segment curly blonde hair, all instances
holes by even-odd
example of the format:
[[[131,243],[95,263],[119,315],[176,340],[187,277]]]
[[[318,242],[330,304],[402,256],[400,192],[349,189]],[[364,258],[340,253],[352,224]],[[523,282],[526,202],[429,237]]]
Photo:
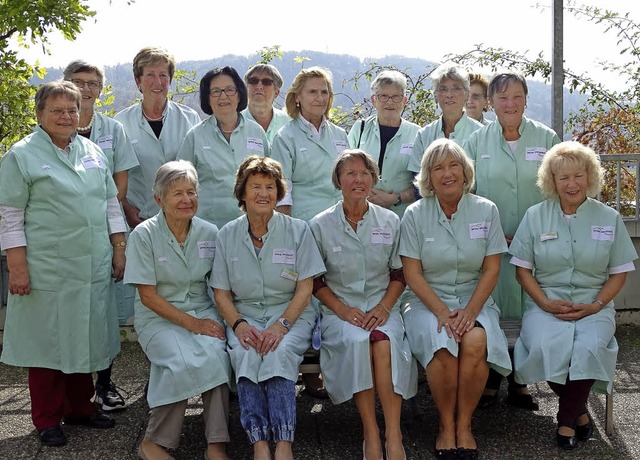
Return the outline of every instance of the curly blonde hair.
[[[566,141],[558,144],[551,148],[545,155],[538,171],[537,185],[543,194],[548,198],[557,198],[558,195],[555,184],[555,176],[561,169],[568,168],[576,170],[585,168],[587,175],[588,186],[586,193],[588,197],[594,197],[598,195],[602,186],[603,174],[599,157],[592,149],[578,142],[572,141]]]

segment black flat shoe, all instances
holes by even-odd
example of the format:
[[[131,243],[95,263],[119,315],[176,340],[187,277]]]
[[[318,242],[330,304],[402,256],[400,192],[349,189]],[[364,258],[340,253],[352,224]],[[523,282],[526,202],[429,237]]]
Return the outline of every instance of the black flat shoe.
[[[50,446],[64,446],[67,442],[67,438],[62,429],[59,425],[58,426],[46,428],[39,431],[39,437],[40,441],[43,445]]]
[[[589,421],[583,425],[576,425],[575,430],[576,434],[575,436],[578,441],[588,441],[592,437],[594,429],[593,420],[588,412],[587,414]]]
[[[105,415],[100,412],[96,412],[87,417],[66,417],[63,422],[67,425],[77,425],[84,426],[92,428],[104,429],[111,428],[115,426],[115,420]]]
[[[435,448],[434,451],[435,458],[441,460],[457,460],[458,458],[457,454],[458,450],[458,449],[454,448],[448,449],[439,449]]]
[[[460,460],[474,460],[478,459],[478,450],[477,448],[473,449],[469,448],[457,448],[457,459]]]
[[[477,405],[478,408],[483,409],[488,408],[495,405],[497,401],[498,397],[497,393],[493,395],[482,395]]]
[[[571,450],[577,447],[578,442],[577,441],[576,436],[567,436],[559,434],[559,432],[556,432],[556,439],[558,447],[567,450]]]
[[[506,403],[511,406],[526,410],[535,411],[539,410],[539,406],[537,402],[533,398],[530,394],[509,393],[507,398]]]
[[[324,388],[317,388],[305,387],[305,388],[302,392],[302,393],[317,399],[329,399],[328,391]]]

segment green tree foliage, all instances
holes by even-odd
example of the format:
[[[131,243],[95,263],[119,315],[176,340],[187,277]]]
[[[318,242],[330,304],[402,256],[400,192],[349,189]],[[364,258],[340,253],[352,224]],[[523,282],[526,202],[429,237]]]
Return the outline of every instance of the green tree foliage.
[[[84,0],[0,0],[0,75],[0,154],[6,151],[10,145],[31,131],[35,123],[35,114],[33,104],[35,89],[28,83],[35,73],[42,77],[45,71],[36,63],[34,67],[19,57],[16,49],[12,49],[10,40],[14,41],[18,47],[28,48],[32,46],[41,46],[44,52],[49,54],[49,38],[54,31],[59,31],[67,40],[73,40],[81,30],[81,24],[87,19],[94,16],[95,12],[91,11]]]

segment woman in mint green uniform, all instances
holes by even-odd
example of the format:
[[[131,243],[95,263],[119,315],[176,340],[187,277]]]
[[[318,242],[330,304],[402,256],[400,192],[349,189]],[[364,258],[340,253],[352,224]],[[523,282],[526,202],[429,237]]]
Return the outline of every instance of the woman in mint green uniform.
[[[139,165],[129,171],[128,193],[122,204],[127,220],[132,229],[141,222],[157,214],[159,209],[151,191],[154,183],[156,173],[159,167],[168,161],[175,160],[179,149],[188,131],[201,121],[196,111],[184,105],[170,101],[167,97],[175,70],[175,58],[162,48],[146,47],[139,51],[133,61],[133,71],[136,84],[142,95],[142,101],[123,110],[116,115],[115,119],[122,123],[135,151]]]
[[[527,83],[523,76],[511,72],[494,76],[489,85],[489,98],[496,115],[496,121],[471,135],[464,147],[475,163],[476,183],[476,193],[494,202],[498,208],[504,233],[509,245],[527,208],[545,199],[536,185],[537,172],[541,161],[548,149],[561,141],[553,130],[524,116],[528,92]],[[515,278],[515,267],[510,264],[508,255],[503,255],[498,283],[493,295],[501,313],[501,319],[520,320],[524,312],[523,293]],[[538,410],[538,405],[529,394],[526,386],[518,385],[510,375],[507,404],[529,410]],[[502,379],[500,375],[491,372],[485,393],[480,403],[481,408],[495,403]]]
[[[243,214],[233,194],[235,172],[244,159],[251,155],[265,156],[269,151],[269,145],[266,135],[261,127],[240,113],[247,106],[247,89],[242,79],[233,68],[227,66],[222,68],[216,68],[206,73],[200,81],[200,104],[203,111],[211,116],[190,130],[187,134],[178,154],[178,158],[190,161],[198,172],[200,186],[198,216],[214,224],[219,228]]]
[[[153,192],[161,210],[158,214],[137,226],[130,234],[125,277],[125,283],[136,286],[138,292],[135,303],[135,327],[140,344],[151,364],[147,398],[151,411],[146,433],[138,451],[140,458],[167,458],[166,448],[178,448],[188,398],[202,395],[208,458],[224,458],[226,444],[230,439],[227,425],[229,384],[231,376],[230,360],[226,350],[224,326],[208,291],[208,281],[214,256],[217,227],[195,216],[198,205],[198,179],[194,167],[186,161],[173,161],[165,164],[158,170]]]
[[[296,76],[286,96],[286,108],[292,120],[278,131],[274,139],[270,155],[281,164],[288,186],[288,193],[279,205],[279,210],[296,218],[308,221],[317,214],[333,205],[340,199],[340,195],[331,182],[333,164],[339,153],[348,147],[347,135],[343,129],[327,120],[333,103],[332,77],[328,71],[319,67],[312,67],[303,70]]]
[[[616,326],[613,300],[625,283],[627,272],[634,270],[633,262],[638,256],[621,217],[617,211],[591,198],[598,194],[602,181],[600,161],[592,150],[576,142],[564,142],[552,148],[545,156],[538,174],[538,183],[547,200],[531,207],[526,213],[509,247],[518,280],[527,294],[521,332],[514,353],[516,379],[527,384],[545,380],[559,397],[557,442],[559,447],[570,449],[576,447],[578,440],[587,441],[593,430],[593,424],[587,410],[587,398],[592,387],[599,392],[611,392],[614,377],[618,347],[614,334]]]
[[[499,325],[499,310],[490,295],[498,279],[501,254],[507,250],[497,209],[491,201],[468,192],[473,186],[473,166],[462,148],[452,140],[438,139],[425,152],[418,181],[423,198],[407,208],[401,223],[400,251],[406,281],[410,290],[403,300],[403,315],[411,350],[426,371],[428,382],[439,414],[440,428],[435,444],[437,458],[477,459],[477,445],[471,430],[472,415],[481,396],[490,367],[505,375],[511,371],[506,338]]]
[[[121,279],[124,268],[124,232],[126,228],[117,199],[117,190],[103,153],[95,144],[76,134],[82,94],[72,82],[56,81],[42,85],[35,96],[38,125],[33,133],[17,143],[4,155],[0,169],[0,204],[1,210],[0,243],[6,252],[9,271],[9,294],[1,360],[5,363],[28,368],[32,418],[43,444],[55,446],[66,444],[66,436],[60,425],[64,418],[66,424],[79,424],[102,428],[112,427],[115,421],[99,413],[90,400],[94,394],[91,373],[107,368],[119,350],[119,344],[111,342],[108,323],[117,319],[111,310],[114,300],[109,289],[111,278]]]
[[[227,325],[228,348],[237,384],[241,423],[254,450],[254,458],[271,458],[269,441],[276,443],[275,459],[291,458],[296,424],[295,385],[302,356],[311,344],[311,336],[316,314],[310,306],[313,278],[322,274],[325,270],[312,234],[305,222],[274,211],[277,203],[284,197],[286,187],[280,165],[271,158],[250,156],[242,163],[237,172],[234,193],[239,204],[246,214],[227,224],[219,232],[210,285],[214,290],[215,301]]]
[[[355,122],[348,135],[350,147],[362,149],[374,158],[380,171],[380,178],[368,199],[371,203],[390,209],[401,218],[408,204],[416,200],[413,183],[413,175],[407,168],[413,145],[419,126],[401,118],[407,99],[405,95],[407,86],[406,76],[397,71],[385,70],[377,75],[371,84],[371,100],[376,110],[376,114],[366,119]]]
[[[465,103],[469,90],[469,78],[467,72],[459,66],[448,64],[443,64],[431,73],[432,87],[435,94],[436,101],[441,110],[442,114],[438,119],[428,124],[419,130],[414,141],[413,149],[407,169],[416,175],[420,171],[421,161],[425,151],[434,140],[442,138],[450,139],[462,146],[471,134],[483,126],[480,122],[469,117],[464,110]]]

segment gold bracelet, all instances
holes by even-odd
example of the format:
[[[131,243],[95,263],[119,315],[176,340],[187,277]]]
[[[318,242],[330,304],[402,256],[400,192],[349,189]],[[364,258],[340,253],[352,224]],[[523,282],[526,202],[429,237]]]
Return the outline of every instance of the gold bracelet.
[[[601,308],[602,309],[603,309],[605,305],[601,300],[596,299],[592,302],[598,304],[599,304]]]
[[[390,311],[384,304],[380,302],[378,305],[382,306],[382,307],[388,315],[389,317],[390,315]]]
[[[126,248],[126,240],[124,240],[117,242],[112,245],[114,249],[117,248]]]

